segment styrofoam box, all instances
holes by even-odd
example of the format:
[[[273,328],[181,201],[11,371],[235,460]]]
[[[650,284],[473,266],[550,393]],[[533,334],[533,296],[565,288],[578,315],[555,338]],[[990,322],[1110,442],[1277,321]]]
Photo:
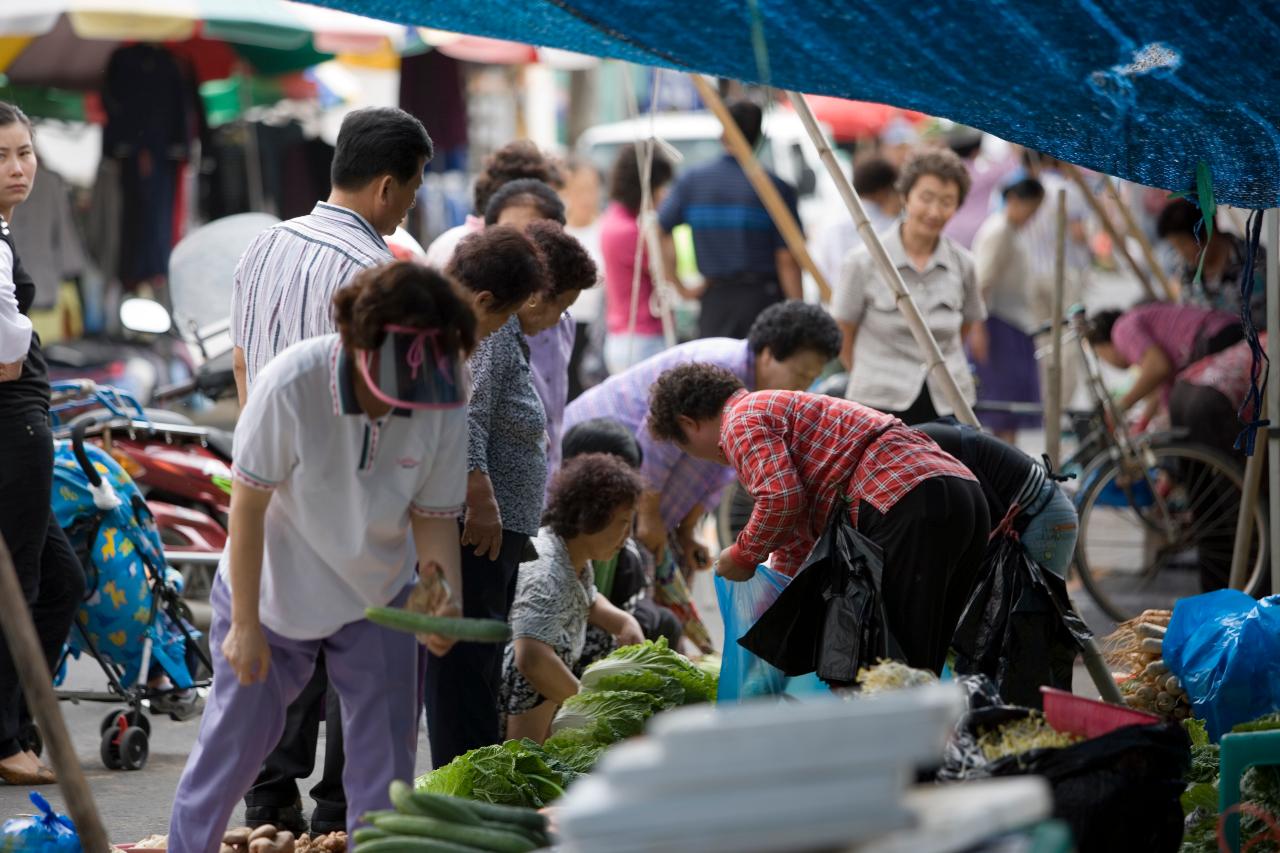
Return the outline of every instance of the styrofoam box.
[[[758,768],[761,787],[744,789],[713,788],[698,792],[638,801],[632,792],[611,786],[606,777],[587,777],[579,781],[565,798],[556,821],[565,850],[619,853],[646,851],[728,851],[803,850],[864,839],[909,826],[915,819],[900,803],[902,779],[887,779],[881,774],[837,779],[822,777],[780,788],[768,784],[768,767]]]
[[[743,788],[766,784],[775,788],[784,788],[795,782],[820,776],[838,778],[850,775],[883,778],[887,786],[923,761],[935,757],[939,750],[941,738],[902,742],[894,740],[861,740],[829,743],[824,751],[793,749],[786,751],[786,732],[779,732],[780,743],[756,750],[731,751],[713,748],[676,749],[658,737],[638,738],[612,747],[597,766],[594,775],[607,777],[612,785],[642,796],[647,789],[670,792],[710,787]]]
[[[947,737],[966,706],[962,689],[953,682],[846,700],[835,698],[797,703],[758,702],[726,707],[696,706],[673,710],[655,717],[647,729],[648,735],[685,766],[715,767],[725,762],[774,767],[793,767],[807,762],[830,763],[832,752],[839,751],[841,763],[882,763],[889,757],[912,766],[940,756]],[[612,756],[607,751],[599,769],[608,772]]]

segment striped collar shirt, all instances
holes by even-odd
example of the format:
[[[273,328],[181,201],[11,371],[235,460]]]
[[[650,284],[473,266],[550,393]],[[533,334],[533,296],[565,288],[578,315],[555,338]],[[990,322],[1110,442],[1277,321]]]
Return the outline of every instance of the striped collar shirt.
[[[232,301],[232,342],[244,350],[248,385],[274,356],[296,342],[336,331],[331,306],[333,294],[363,270],[394,260],[386,243],[369,222],[350,209],[320,201],[311,213],[272,226],[254,240],[241,258],[235,274]]]

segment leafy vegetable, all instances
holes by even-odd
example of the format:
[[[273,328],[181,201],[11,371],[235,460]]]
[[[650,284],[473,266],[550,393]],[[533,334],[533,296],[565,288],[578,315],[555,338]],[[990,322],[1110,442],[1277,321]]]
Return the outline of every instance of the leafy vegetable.
[[[1280,729],[1280,713],[1272,713],[1249,722],[1238,724],[1232,729],[1233,733],[1240,733],[1266,731]]]
[[[648,693],[660,699],[664,708],[714,700],[717,686],[715,677],[701,671],[686,658],[669,648],[665,637],[658,640],[621,648],[586,669],[581,680],[583,691],[630,691]]]
[[[1209,745],[1210,741],[1205,724],[1202,721],[1195,718],[1187,718],[1183,723],[1184,729],[1188,735],[1193,747],[1205,746]]]
[[[661,700],[647,693],[618,690],[595,690],[577,694],[565,701],[552,722],[552,736],[547,742],[594,744],[606,746],[641,732],[646,721],[664,705]]]
[[[1204,809],[1211,813],[1216,813],[1218,802],[1218,793],[1215,781],[1201,782],[1188,787],[1181,796],[1181,802],[1185,816],[1189,815],[1198,809]]]
[[[559,771],[566,780],[566,787],[575,777],[591,772],[606,747],[596,744],[558,742],[551,739],[544,744],[544,751],[553,767]]]
[[[414,787],[434,793],[456,796],[491,803],[539,808],[563,795],[565,780],[548,763],[541,747],[529,740],[512,741],[500,745],[488,746],[472,750],[417,780]]]

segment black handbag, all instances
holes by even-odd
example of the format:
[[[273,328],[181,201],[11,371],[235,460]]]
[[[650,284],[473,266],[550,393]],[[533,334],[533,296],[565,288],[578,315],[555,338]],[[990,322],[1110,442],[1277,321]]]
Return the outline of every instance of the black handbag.
[[[858,670],[885,658],[902,659],[901,650],[889,631],[882,598],[883,555],[879,546],[855,529],[849,517],[847,500],[837,504],[826,529],[811,550],[797,575],[739,642],[747,650],[781,670],[788,677],[816,672],[819,678],[835,687],[854,684]]]

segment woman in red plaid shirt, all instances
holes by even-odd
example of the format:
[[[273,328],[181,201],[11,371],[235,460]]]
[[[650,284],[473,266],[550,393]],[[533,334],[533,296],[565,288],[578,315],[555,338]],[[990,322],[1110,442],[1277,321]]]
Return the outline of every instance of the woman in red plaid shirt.
[[[689,455],[733,466],[755,503],[749,523],[717,560],[717,573],[733,582],[751,579],[758,564],[773,554],[773,568],[788,575],[797,572],[843,496],[856,529],[881,547],[884,556],[883,597],[890,628],[910,665],[940,672],[956,625],[977,581],[990,529],[987,505],[973,473],[927,438],[891,416],[846,400],[800,392],[776,391],[749,393],[732,373],[712,365],[695,363],[672,369],[659,378],[652,393],[648,425],[655,438],[679,443]]]

